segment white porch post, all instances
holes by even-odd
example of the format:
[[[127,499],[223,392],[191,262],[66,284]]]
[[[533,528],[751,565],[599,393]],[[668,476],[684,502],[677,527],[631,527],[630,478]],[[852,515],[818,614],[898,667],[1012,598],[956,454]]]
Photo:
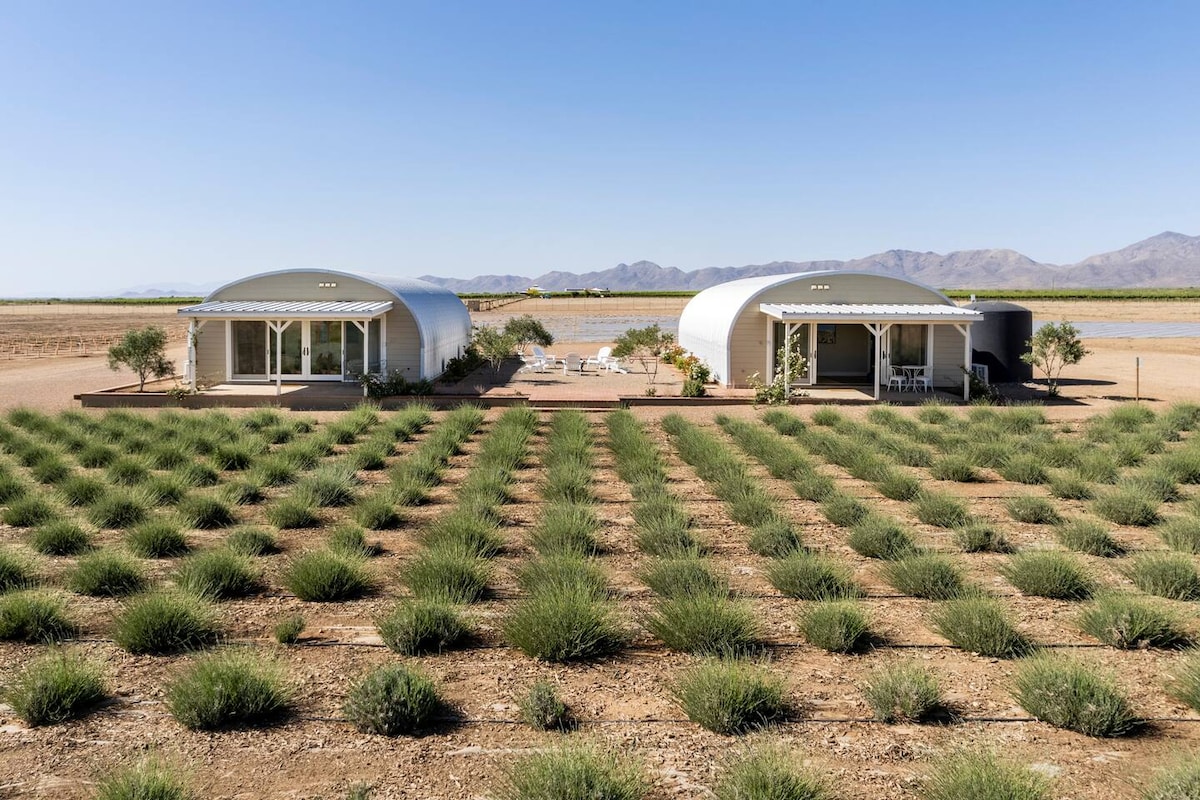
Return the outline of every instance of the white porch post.
[[[784,379],[785,393],[790,396],[791,378],[791,348],[792,332],[794,327],[793,323],[784,322],[784,334],[785,338],[784,347]]]
[[[808,385],[815,386],[817,382],[817,332],[818,326],[816,322],[808,322],[808,351],[807,355],[808,361],[807,365]]]
[[[370,370],[369,358],[370,344],[370,320],[364,320],[361,326],[363,333],[363,343],[362,347],[363,353],[363,374],[369,374]]]
[[[774,324],[775,320],[769,315],[764,315],[766,324],[765,340],[767,343],[765,363],[763,374],[768,384],[774,379],[774,360],[777,344],[774,340]]]
[[[189,319],[188,334],[187,363],[185,369],[185,379],[191,392],[196,392],[196,349],[197,319],[193,317]]]
[[[970,401],[970,374],[972,357],[971,336],[971,328],[969,324],[961,326],[964,338],[964,356],[963,397],[964,401]]]
[[[281,385],[282,337],[283,326],[281,322],[277,321],[271,326],[275,329],[276,339],[275,355],[276,379],[276,384],[277,396],[281,396]]]
[[[881,397],[880,368],[882,357],[880,326],[877,324],[868,324],[864,323],[865,327],[874,335],[874,367],[873,371],[874,381],[874,399],[878,401]]]

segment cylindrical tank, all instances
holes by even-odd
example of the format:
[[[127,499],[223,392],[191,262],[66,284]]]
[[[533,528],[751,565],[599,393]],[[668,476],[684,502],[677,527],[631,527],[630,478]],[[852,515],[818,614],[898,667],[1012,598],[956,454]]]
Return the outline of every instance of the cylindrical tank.
[[[987,365],[989,383],[1018,383],[1032,380],[1032,366],[1022,361],[1021,356],[1028,351],[1028,343],[1033,333],[1033,316],[1031,311],[1013,303],[998,301],[974,302],[966,306],[983,314],[983,320],[971,326],[973,363]]]

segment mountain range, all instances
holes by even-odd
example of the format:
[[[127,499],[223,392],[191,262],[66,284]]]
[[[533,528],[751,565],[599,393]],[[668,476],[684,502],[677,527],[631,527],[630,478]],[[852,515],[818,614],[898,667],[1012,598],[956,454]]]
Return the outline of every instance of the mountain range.
[[[820,270],[864,271],[898,276],[943,289],[1124,288],[1175,288],[1200,286],[1200,237],[1167,231],[1116,251],[1091,256],[1073,265],[1043,264],[1011,249],[960,250],[944,254],[903,250],[894,250],[848,261],[781,261],[737,267],[711,267],[690,271],[643,261],[585,273],[554,271],[535,276],[507,275],[485,275],[464,279],[424,275],[422,279],[458,292],[521,292],[535,285],[548,292],[573,288],[598,287],[616,291],[678,290],[695,292],[736,278]]]

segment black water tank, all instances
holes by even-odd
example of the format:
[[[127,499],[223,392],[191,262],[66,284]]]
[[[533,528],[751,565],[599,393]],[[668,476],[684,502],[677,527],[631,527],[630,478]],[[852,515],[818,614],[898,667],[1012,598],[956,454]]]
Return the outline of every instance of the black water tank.
[[[1032,367],[1021,360],[1021,356],[1028,351],[1027,343],[1033,334],[1033,316],[1031,311],[1013,303],[998,301],[974,302],[966,306],[983,314],[983,320],[971,326],[973,363],[988,365],[988,380],[993,383],[1005,383],[1024,382],[1032,380]]]

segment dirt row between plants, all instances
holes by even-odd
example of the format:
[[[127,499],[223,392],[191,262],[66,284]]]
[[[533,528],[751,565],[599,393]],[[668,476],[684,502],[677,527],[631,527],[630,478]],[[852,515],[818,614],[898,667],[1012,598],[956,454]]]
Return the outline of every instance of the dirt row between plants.
[[[688,722],[672,699],[671,681],[698,658],[670,652],[641,630],[626,651],[596,663],[566,666],[537,663],[504,644],[499,625],[520,593],[512,575],[531,555],[525,540],[539,513],[545,419],[504,513],[508,548],[498,560],[493,596],[468,610],[478,627],[479,643],[461,651],[404,660],[381,646],[372,621],[403,595],[397,571],[417,547],[416,532],[449,509],[487,429],[474,436],[426,505],[412,510],[404,528],[370,534],[385,550],[372,564],[384,587],[376,597],[343,603],[305,604],[283,590],[277,576],[289,555],[320,544],[326,530],[281,531],[284,554],[264,559],[270,589],[261,596],[221,604],[223,624],[231,637],[279,660],[297,689],[298,714],[278,728],[210,734],[187,731],[168,715],[162,702],[164,685],[194,658],[129,656],[105,639],[106,627],[118,603],[73,597],[70,608],[85,627],[83,650],[105,662],[116,701],[80,722],[29,730],[0,707],[0,785],[12,797],[84,798],[95,778],[149,750],[185,767],[202,796],[226,798],[338,798],[357,780],[374,784],[373,798],[480,798],[493,796],[504,768],[525,753],[575,740],[593,741],[641,761],[654,781],[653,798],[704,797],[726,758],[762,741],[779,742],[832,780],[839,796],[850,798],[912,798],[922,776],[956,748],[984,746],[1053,776],[1055,797],[1126,798],[1151,770],[1200,745],[1198,716],[1166,695],[1161,687],[1180,653],[1117,650],[1097,645],[1073,626],[1078,604],[1019,596],[997,576],[995,554],[957,555],[972,579],[1003,596],[1022,629],[1041,643],[1075,647],[1081,658],[1115,672],[1141,715],[1156,720],[1144,735],[1110,740],[1089,738],[1031,721],[1009,695],[1014,663],[971,655],[947,646],[925,621],[933,602],[898,595],[877,576],[878,566],[845,546],[845,534],[752,461],[750,466],[811,544],[850,564],[870,593],[865,603],[884,645],[863,655],[832,655],[804,643],[795,621],[803,603],[781,597],[762,574],[767,560],[749,552],[746,529],[730,520],[723,505],[674,453],[658,422],[664,412],[646,411],[638,415],[666,457],[673,486],[712,549],[711,562],[754,607],[772,644],[766,668],[785,681],[795,719],[761,735],[737,739],[719,736]],[[455,712],[439,729],[419,738],[386,739],[356,733],[339,710],[350,680],[374,665],[404,661],[418,664],[438,680]],[[636,577],[648,560],[632,544],[631,496],[614,471],[600,414],[590,415],[598,445],[595,479],[604,550],[599,559],[611,579],[621,617],[633,632],[654,599]],[[872,722],[859,688],[871,669],[900,659],[917,659],[935,670],[962,723],[890,726]],[[539,734],[517,722],[516,700],[537,678],[553,681],[584,723],[579,733]],[[976,486],[940,486],[971,499],[972,513],[990,520],[1021,546],[1049,542],[1044,526],[1024,526],[1007,519],[1002,498],[1031,490],[996,480]],[[946,532],[918,523],[904,504],[882,499],[871,486],[823,466],[844,490],[865,498],[918,531],[923,543],[951,552]],[[269,639],[275,622],[298,612],[308,621],[301,646],[283,648]],[[0,681],[6,681],[41,648],[0,643]],[[1161,547],[1150,533],[1122,527],[1115,535],[1133,548]],[[683,414],[724,439],[707,409],[686,409]],[[1086,559],[1107,584],[1124,582],[1105,559]],[[217,544],[223,533],[192,531],[196,545]],[[392,463],[418,447],[429,430],[398,448]],[[20,544],[23,533],[3,526],[0,542]],[[243,522],[262,523],[261,508],[243,510]],[[386,479],[383,473],[362,473],[370,488]],[[53,559],[52,572],[63,573],[71,559]],[[158,561],[154,571],[167,576],[174,564]],[[725,412],[753,418],[756,411],[739,407]],[[108,530],[98,538],[116,544],[121,535]]]

